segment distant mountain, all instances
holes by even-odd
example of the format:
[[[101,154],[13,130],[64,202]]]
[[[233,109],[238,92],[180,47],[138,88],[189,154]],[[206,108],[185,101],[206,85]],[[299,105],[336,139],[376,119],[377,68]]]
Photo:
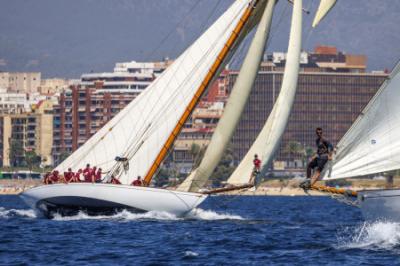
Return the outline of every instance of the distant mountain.
[[[178,55],[234,1],[230,0],[82,0],[78,1],[62,0],[14,0],[3,1],[0,10],[0,70],[17,71],[41,71],[45,77],[79,77],[81,73],[93,71],[111,71],[115,62],[134,60],[156,60],[166,56],[173,58]],[[312,15],[306,16],[304,23],[304,48],[309,51],[317,44],[335,45],[341,50],[355,54],[366,54],[369,59],[369,69],[391,68],[400,57],[400,16],[400,0],[380,0],[358,1],[338,0],[338,4],[316,30],[310,30]],[[281,0],[278,4],[274,17],[271,42],[268,51],[286,51],[287,41],[290,21],[291,7],[287,1]],[[304,0],[305,6],[315,13],[317,0]]]

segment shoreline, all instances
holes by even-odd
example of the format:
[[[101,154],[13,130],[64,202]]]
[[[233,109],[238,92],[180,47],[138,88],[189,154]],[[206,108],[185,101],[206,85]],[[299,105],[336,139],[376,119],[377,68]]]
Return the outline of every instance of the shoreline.
[[[307,195],[301,188],[297,188],[283,187],[282,188],[276,187],[266,187],[264,186],[259,188],[255,191],[245,190],[247,191],[235,191],[224,193],[218,195],[229,195],[260,196],[330,196],[327,194],[316,191],[311,191]],[[17,195],[28,189],[41,185],[43,183],[39,180],[1,180],[0,185],[0,195]]]
[[[330,194],[317,191],[309,191],[307,195],[302,189],[292,184],[287,184],[284,186],[279,186],[276,184],[263,184],[256,190],[249,189],[245,190],[233,191],[217,194],[219,195],[252,196],[330,196]],[[0,179],[0,195],[17,195],[28,189],[38,186],[43,184],[41,179]],[[357,191],[367,189],[380,189],[380,186],[371,186],[367,187],[361,186],[348,187],[348,188]]]

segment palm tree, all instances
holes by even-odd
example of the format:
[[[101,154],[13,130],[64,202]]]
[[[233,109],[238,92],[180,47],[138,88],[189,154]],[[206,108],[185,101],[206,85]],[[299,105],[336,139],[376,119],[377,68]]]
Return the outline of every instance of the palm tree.
[[[304,149],[303,145],[299,142],[295,141],[289,141],[286,146],[284,150],[289,156],[289,161],[291,161],[291,155],[297,156],[296,155],[304,154]]]

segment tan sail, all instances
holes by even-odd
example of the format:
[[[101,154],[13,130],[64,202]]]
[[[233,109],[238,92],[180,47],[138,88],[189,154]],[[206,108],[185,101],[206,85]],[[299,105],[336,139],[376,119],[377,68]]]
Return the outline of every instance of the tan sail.
[[[264,126],[251,147],[248,152],[228,180],[228,183],[232,185],[240,185],[249,183],[253,177],[253,158],[256,153],[262,162],[261,167],[261,175],[264,173],[267,167],[272,160],[279,145],[289,119],[296,92],[300,61],[302,30],[302,0],[294,0],[293,11],[287,57],[282,84],[279,96]]]
[[[313,22],[312,27],[316,27],[325,16],[326,16],[336,3],[336,0],[321,0],[316,14]]]

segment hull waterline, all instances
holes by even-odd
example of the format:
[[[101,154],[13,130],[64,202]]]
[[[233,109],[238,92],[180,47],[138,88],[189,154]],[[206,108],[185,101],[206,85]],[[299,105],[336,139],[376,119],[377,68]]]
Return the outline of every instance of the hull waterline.
[[[400,189],[384,189],[380,190],[367,190],[358,192],[358,196],[362,213],[364,217],[368,221],[376,221],[381,220],[385,221],[400,222]]]
[[[207,196],[200,194],[145,187],[138,187],[122,185],[83,183],[71,183],[69,184],[59,184],[39,186],[28,190],[20,194],[20,197],[32,208],[41,212],[47,217],[51,218],[56,213],[63,215],[73,215],[82,210],[86,212],[90,215],[105,214],[113,214],[124,209],[137,213],[153,211],[166,212],[179,216],[186,214],[203,202]]]

